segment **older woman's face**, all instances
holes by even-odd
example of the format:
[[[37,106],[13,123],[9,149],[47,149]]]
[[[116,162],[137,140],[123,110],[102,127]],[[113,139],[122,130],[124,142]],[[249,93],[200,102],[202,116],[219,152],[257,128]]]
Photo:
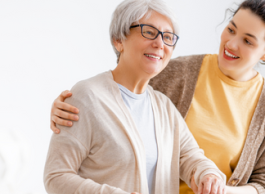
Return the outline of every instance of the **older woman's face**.
[[[130,71],[135,73],[140,76],[143,76],[150,79],[156,75],[165,68],[169,61],[172,55],[173,50],[172,46],[165,45],[162,40],[161,33],[157,38],[153,40],[148,39],[142,36],[141,31],[141,27],[131,28],[130,35],[127,36],[127,39],[121,42],[120,47],[122,47],[122,52],[121,52],[119,64],[122,63]],[[170,20],[165,16],[153,11],[149,18],[143,18],[138,22],[141,24],[147,24],[152,26],[163,32],[173,32],[173,28]]]

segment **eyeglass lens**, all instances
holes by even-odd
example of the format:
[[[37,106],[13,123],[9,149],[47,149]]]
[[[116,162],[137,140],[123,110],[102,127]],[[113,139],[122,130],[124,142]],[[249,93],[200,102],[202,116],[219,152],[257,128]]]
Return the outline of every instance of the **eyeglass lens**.
[[[158,30],[150,26],[142,26],[142,35],[146,38],[151,39],[155,39],[158,33],[159,33]],[[163,39],[164,43],[168,44],[169,45],[173,45],[175,44],[177,40],[177,36],[172,33],[166,32],[164,32],[163,35]]]

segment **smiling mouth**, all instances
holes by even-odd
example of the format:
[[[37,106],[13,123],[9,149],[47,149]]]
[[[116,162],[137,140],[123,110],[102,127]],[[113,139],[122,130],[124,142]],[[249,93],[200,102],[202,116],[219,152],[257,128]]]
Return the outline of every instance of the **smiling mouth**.
[[[157,56],[146,54],[144,54],[145,56],[156,59],[160,59],[162,58]]]
[[[237,59],[240,57],[233,55],[230,53],[225,49],[224,54],[225,52],[225,55],[232,58]]]

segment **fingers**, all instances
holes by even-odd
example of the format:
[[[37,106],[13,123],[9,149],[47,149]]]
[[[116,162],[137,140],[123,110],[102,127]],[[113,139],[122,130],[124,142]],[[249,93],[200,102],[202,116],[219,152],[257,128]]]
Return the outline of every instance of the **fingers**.
[[[202,180],[199,184],[198,190],[198,194],[202,194],[203,189],[203,185]]]
[[[59,97],[61,101],[63,101],[67,98],[73,95],[72,94],[69,90],[68,90],[66,90],[62,92]]]
[[[212,179],[211,188],[211,192],[209,193],[213,194],[217,194],[218,190],[219,190],[220,186],[217,180],[218,179],[214,179],[213,181]]]
[[[226,186],[224,186],[224,188],[222,190],[220,194],[226,194],[228,192]]]
[[[78,115],[72,114],[59,109],[54,109],[53,113],[54,115],[59,117],[63,119],[66,119],[74,121],[78,121],[79,119]]]
[[[53,109],[59,109],[74,113],[76,113],[76,115],[79,111],[77,108],[67,103],[63,102],[58,99],[56,99],[53,104],[52,110]]]
[[[53,122],[60,125],[65,126],[69,126],[69,127],[73,125],[74,124],[70,121],[66,120],[60,118],[55,115],[51,116],[52,123]]]
[[[77,108],[71,105],[64,102],[63,101],[67,98],[73,95],[72,94],[70,91],[66,90],[67,91],[62,92],[59,97],[56,98],[52,105],[51,114],[50,127],[54,133],[60,133],[60,130],[56,127],[56,123],[60,125],[67,126],[71,126],[73,125],[72,121],[76,121],[80,118],[76,115],[71,113],[76,113],[76,114],[80,111]],[[73,120],[71,121],[68,120]]]
[[[60,132],[60,130],[56,127],[55,122],[51,121],[51,123],[50,127],[54,133],[59,134]]]
[[[225,194],[226,193],[225,190],[225,186],[224,188],[220,187],[219,186],[217,193],[218,194]]]
[[[198,188],[195,182],[194,177],[195,176],[192,176],[191,181],[191,188],[195,194],[199,193],[198,192]]]
[[[225,189],[225,185],[221,178],[217,177],[216,175],[210,174],[205,176],[204,176],[200,182],[198,192],[200,194],[225,194],[226,190]]]
[[[215,193],[211,193],[211,185],[212,187],[211,182],[207,181],[204,185],[203,183],[203,192],[201,193],[206,194],[211,194],[209,193],[213,194]]]

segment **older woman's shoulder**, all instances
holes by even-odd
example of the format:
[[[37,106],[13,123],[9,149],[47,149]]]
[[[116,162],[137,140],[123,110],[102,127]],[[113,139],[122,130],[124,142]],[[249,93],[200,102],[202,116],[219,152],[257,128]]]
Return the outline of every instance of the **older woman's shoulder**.
[[[72,94],[77,96],[98,95],[104,95],[104,93],[108,91],[108,88],[110,88],[114,81],[112,77],[112,75],[110,71],[108,71],[99,74],[95,76],[78,82],[72,87],[71,92],[74,93]]]

